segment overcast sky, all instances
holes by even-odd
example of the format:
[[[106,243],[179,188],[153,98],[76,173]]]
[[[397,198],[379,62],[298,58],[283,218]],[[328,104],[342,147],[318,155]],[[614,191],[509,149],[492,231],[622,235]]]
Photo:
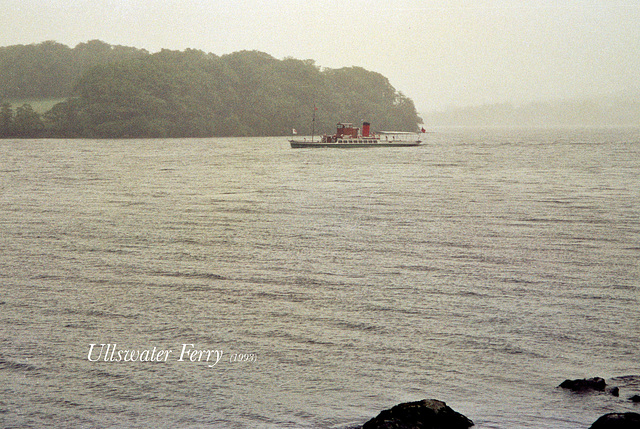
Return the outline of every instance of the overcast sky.
[[[516,103],[638,90],[640,79],[640,0],[512,0],[492,1],[470,0],[85,0],[0,0],[0,45],[27,44],[53,40],[72,46],[95,38],[109,43],[144,48],[152,52],[165,48],[179,50],[193,48],[220,55],[240,50],[259,50],[280,58],[314,59],[319,66],[334,68],[357,65],[381,73],[389,78],[393,86],[414,100],[419,111],[426,112],[454,105],[461,106],[510,101]]]

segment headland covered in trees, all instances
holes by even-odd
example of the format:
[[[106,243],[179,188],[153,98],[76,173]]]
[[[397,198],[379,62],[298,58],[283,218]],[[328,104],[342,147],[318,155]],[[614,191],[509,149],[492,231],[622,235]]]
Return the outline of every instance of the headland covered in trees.
[[[111,45],[94,39],[73,48],[51,41],[36,44],[0,47],[0,137],[125,138],[162,137],[257,136],[288,135],[294,127],[301,134],[311,134],[311,114],[317,106],[316,131],[329,131],[341,120],[368,120],[379,129],[416,130],[421,120],[418,116],[413,101],[396,90],[383,75],[357,67],[331,69],[318,67],[313,60],[278,59],[259,51],[241,51],[221,56],[197,50],[149,52],[143,49]],[[38,112],[28,103],[17,102],[13,100],[48,100],[56,101],[49,110]]]

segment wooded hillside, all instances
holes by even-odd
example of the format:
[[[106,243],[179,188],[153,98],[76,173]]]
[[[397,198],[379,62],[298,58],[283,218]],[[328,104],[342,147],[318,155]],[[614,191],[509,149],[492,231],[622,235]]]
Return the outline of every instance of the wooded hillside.
[[[0,48],[0,74],[8,77],[0,82],[0,100],[5,101],[0,112],[0,135],[5,136],[110,137],[180,137],[288,135],[294,127],[302,134],[311,133],[311,115],[316,105],[316,132],[332,132],[337,121],[370,121],[375,129],[416,130],[420,119],[411,100],[397,91],[383,75],[357,67],[334,69],[320,69],[313,60],[279,59],[258,51],[243,51],[221,56],[195,50],[175,51],[164,50],[151,54],[144,50],[109,45],[99,41],[92,41],[72,48],[52,42],[35,45]],[[57,104],[41,117],[28,106],[11,106],[6,99],[27,98],[67,97],[67,101]]]

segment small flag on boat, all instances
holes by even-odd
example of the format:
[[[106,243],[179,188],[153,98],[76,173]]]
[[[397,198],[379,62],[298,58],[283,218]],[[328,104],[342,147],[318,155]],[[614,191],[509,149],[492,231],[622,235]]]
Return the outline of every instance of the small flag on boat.
[[[297,133],[297,131],[294,127],[292,130],[292,134],[296,135]]]
[[[421,128],[421,133],[426,133],[426,131],[424,127]]]

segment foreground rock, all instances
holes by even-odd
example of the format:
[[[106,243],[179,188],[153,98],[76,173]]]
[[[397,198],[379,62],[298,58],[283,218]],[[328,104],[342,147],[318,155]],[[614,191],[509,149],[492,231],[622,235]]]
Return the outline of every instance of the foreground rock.
[[[599,418],[589,429],[636,429],[640,428],[640,414],[631,412],[625,413],[613,413],[607,414]]]
[[[404,403],[395,406],[388,410],[384,410],[376,417],[363,424],[362,429],[466,429],[474,425],[471,420],[447,406],[445,402],[433,399],[426,399],[421,401]]]

